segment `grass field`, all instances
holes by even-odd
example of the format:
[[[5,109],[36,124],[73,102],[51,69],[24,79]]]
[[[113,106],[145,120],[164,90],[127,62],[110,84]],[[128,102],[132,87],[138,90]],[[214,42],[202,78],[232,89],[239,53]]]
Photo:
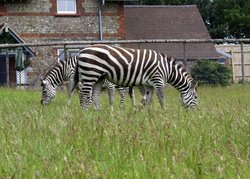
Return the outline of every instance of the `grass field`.
[[[40,103],[41,91],[0,88],[0,178],[122,178],[246,178],[250,178],[250,85],[242,86],[238,85],[225,88],[213,88],[207,87],[199,88],[199,108],[194,111],[186,111],[180,104],[180,97],[177,91],[173,89],[166,89],[166,110],[162,110],[156,97],[150,107],[132,109],[129,98],[126,99],[126,110],[119,109],[119,95],[116,96],[114,112],[109,111],[107,93],[102,93],[102,111],[96,111],[92,108],[87,112],[80,109],[78,102],[78,94],[74,96],[72,106],[67,106],[67,93],[60,92],[49,106],[43,107]],[[138,104],[141,95],[136,94]]]

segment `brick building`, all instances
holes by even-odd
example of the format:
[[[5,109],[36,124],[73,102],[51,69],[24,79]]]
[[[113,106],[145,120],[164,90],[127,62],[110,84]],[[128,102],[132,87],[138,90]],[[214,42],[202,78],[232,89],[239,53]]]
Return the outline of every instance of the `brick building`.
[[[0,32],[0,36],[11,28],[14,33],[13,38],[17,38],[24,42],[40,42],[59,41],[98,40],[101,38],[107,40],[115,40],[124,39],[124,0],[116,1],[108,0],[104,1],[98,0],[9,0],[0,0],[0,26],[8,28],[2,28],[2,32]],[[34,56],[31,59],[32,62],[30,67],[25,70],[23,75],[28,77],[23,83],[34,84],[44,72],[50,65],[56,61],[57,57],[64,50],[53,47],[46,46],[48,47],[32,47],[31,50],[35,52],[35,57],[33,53],[25,59]],[[69,50],[67,55],[74,55],[77,50]],[[4,67],[2,62],[5,58],[2,57],[7,54],[2,52],[2,56],[0,64]],[[15,55],[5,59],[15,60]],[[100,16],[102,21],[102,28],[100,28]],[[12,70],[14,62],[7,63],[11,65]],[[63,55],[59,57],[63,59]],[[15,53],[12,49],[12,54]],[[17,40],[16,43],[20,43]]]

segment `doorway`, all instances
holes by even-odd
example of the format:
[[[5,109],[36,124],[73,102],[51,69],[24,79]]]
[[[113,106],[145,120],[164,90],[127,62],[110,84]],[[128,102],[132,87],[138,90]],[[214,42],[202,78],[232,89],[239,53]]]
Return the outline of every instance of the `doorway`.
[[[16,85],[17,81],[16,74],[15,66],[16,54],[9,54],[9,63],[7,63],[7,61],[6,54],[0,54],[0,86],[11,85]],[[9,85],[8,83],[9,81]]]

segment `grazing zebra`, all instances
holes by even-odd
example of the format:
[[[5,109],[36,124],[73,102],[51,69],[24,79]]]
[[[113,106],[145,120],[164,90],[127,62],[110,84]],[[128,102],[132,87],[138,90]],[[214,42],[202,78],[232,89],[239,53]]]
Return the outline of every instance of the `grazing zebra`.
[[[83,86],[80,90],[80,105],[84,107],[84,103],[93,86],[98,81],[101,79],[107,79],[117,85],[126,87],[129,86],[148,86],[154,88],[158,97],[161,106],[164,107],[164,85],[168,83],[178,89],[181,95],[183,104],[186,107],[196,107],[198,103],[197,100],[196,84],[191,76],[187,71],[183,65],[172,58],[164,54],[158,53],[152,50],[131,49],[108,45],[99,44],[87,47],[80,51],[78,61],[78,66],[79,80],[83,82]],[[85,108],[89,108],[86,105]]]
[[[49,70],[44,78],[45,79],[41,78],[42,93],[42,97],[41,104],[45,105],[49,104],[56,94],[56,90],[58,86],[62,85],[64,81],[69,81],[68,88],[68,104],[72,103],[71,102],[71,98],[73,94],[73,92],[79,80],[78,81],[77,68],[77,57],[72,57],[65,61],[60,61],[57,63]]]
[[[69,81],[68,94],[68,106],[71,102],[71,98],[73,94],[73,92],[79,80],[78,81],[77,68],[77,57],[72,57],[64,61],[60,61],[54,66],[49,70],[44,79],[41,79],[42,91],[42,98],[41,102],[44,106],[45,105],[49,104],[56,94],[56,91],[57,87],[61,85],[65,81]],[[105,79],[106,80],[102,80],[102,84],[101,87],[104,88],[108,88],[109,100],[109,104],[110,102],[111,109],[113,109],[114,93],[115,89],[115,85],[109,81]],[[124,106],[125,94],[125,89],[120,87],[118,90],[120,94],[121,98],[121,104],[122,108]],[[99,108],[100,104],[100,100],[98,104],[98,102],[99,96],[96,96],[97,92],[93,92],[93,100],[96,108]],[[91,101],[91,97],[88,97],[88,104],[90,105]],[[134,98],[134,94],[133,94],[132,99]],[[94,91],[95,91],[95,87],[94,86]],[[81,86],[81,84],[78,85]]]

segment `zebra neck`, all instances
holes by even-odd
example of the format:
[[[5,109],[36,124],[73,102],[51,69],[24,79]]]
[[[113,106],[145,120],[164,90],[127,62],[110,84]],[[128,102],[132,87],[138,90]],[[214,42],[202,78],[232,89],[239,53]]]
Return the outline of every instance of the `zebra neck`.
[[[68,75],[70,74],[70,68],[69,70],[70,66],[67,62],[63,62],[62,65],[62,69],[61,74],[62,72],[61,76],[62,74],[62,82],[60,83],[63,83],[63,81],[67,81],[69,79]]]
[[[62,82],[65,81],[66,75],[65,70],[66,70],[65,66],[66,67],[65,63],[61,63],[61,66],[60,64],[51,75],[50,81],[52,86],[55,88],[56,88],[64,83]]]
[[[167,82],[177,89],[180,93],[184,94],[189,88],[189,82],[188,84],[189,75],[187,71],[186,70],[183,65],[177,64],[176,63],[171,66],[170,71],[169,77]]]

